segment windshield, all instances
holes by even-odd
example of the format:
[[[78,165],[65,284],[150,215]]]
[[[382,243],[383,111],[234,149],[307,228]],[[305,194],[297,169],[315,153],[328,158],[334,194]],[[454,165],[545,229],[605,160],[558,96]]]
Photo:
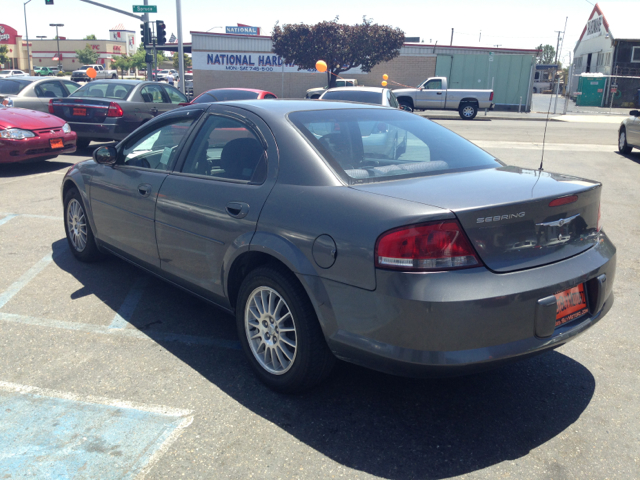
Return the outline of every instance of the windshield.
[[[83,71],[88,69],[89,68],[93,68],[89,66],[83,66],[78,69],[79,70]]]
[[[211,90],[205,93],[194,100],[193,103],[208,103],[212,102],[233,100],[252,99],[257,99],[258,93],[250,91],[238,90],[217,89],[215,90]]]
[[[0,75],[10,75],[12,72],[12,70],[1,70],[0,73]]]
[[[92,97],[118,99],[122,100],[127,99],[136,85],[124,84],[118,83],[114,81],[106,82],[96,82],[94,81],[80,88],[70,95],[70,97]]]
[[[289,114],[289,119],[317,149],[337,173],[349,183],[373,182],[401,176],[418,176],[470,169],[500,167],[501,163],[492,156],[451,131],[422,117],[393,109],[350,109],[295,112]]]
[[[382,92],[360,91],[354,89],[346,91],[327,91],[322,97],[323,100],[336,100],[351,101],[361,103],[377,104],[382,105]]]
[[[34,80],[0,79],[0,94],[17,94],[23,90],[27,85]]]

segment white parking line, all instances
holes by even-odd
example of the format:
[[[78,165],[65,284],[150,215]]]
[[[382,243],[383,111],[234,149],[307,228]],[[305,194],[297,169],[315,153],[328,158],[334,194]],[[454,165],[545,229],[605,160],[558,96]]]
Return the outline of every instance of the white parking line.
[[[545,151],[563,151],[586,152],[613,152],[617,150],[617,146],[613,144],[611,145],[589,144],[572,144],[546,143],[545,147]],[[498,148],[513,149],[536,150],[542,150],[542,142],[518,142],[502,141],[480,140],[470,140],[475,144],[483,149]]]
[[[0,308],[4,307],[4,305],[34,278],[51,263],[53,253],[49,253],[26,272],[15,282],[8,287],[7,290],[0,294]]]
[[[0,219],[0,226],[3,225],[9,221],[19,215],[14,214],[9,214],[4,217],[5,218]]]
[[[11,217],[9,220],[12,218],[19,217],[33,218],[44,219],[54,220],[58,221],[62,221],[63,217],[44,215],[27,214],[4,213],[0,212],[0,216]],[[2,224],[1,222],[0,225]]]
[[[175,342],[192,345],[214,346],[218,348],[233,350],[241,350],[240,342],[233,340],[222,339],[211,337],[203,337],[165,332],[149,331],[148,333],[132,328],[113,328],[106,326],[65,321],[0,312],[0,321],[11,323],[30,325],[51,328],[63,329],[97,334],[112,335],[142,340],[150,340],[154,342]]]
[[[129,325],[132,316],[142,295],[147,284],[147,277],[140,277],[135,282],[117,313],[116,314],[108,328],[111,329],[122,329]]]

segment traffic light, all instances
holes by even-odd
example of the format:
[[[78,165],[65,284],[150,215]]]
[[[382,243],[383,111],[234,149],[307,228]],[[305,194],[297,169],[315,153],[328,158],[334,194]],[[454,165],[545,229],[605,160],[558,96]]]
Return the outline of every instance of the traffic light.
[[[156,32],[157,44],[160,45],[164,45],[166,42],[166,27],[164,22],[160,20],[156,20]]]
[[[142,44],[147,45],[151,43],[150,32],[147,23],[141,23],[140,25],[141,31],[140,29]]]
[[[45,0],[45,5],[54,5],[54,0]]]

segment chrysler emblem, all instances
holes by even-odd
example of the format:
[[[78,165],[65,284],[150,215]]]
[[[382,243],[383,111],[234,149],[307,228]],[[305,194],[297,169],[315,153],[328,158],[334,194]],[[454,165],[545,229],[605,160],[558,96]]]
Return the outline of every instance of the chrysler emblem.
[[[570,217],[549,222],[535,224],[538,226],[543,227],[561,227],[569,223],[581,215],[577,214]]]

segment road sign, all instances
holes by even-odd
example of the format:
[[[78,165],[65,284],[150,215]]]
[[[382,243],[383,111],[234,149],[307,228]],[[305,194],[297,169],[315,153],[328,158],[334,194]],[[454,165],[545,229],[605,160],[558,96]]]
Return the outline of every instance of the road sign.
[[[136,13],[157,13],[157,6],[149,5],[134,5],[133,8],[133,12]]]

